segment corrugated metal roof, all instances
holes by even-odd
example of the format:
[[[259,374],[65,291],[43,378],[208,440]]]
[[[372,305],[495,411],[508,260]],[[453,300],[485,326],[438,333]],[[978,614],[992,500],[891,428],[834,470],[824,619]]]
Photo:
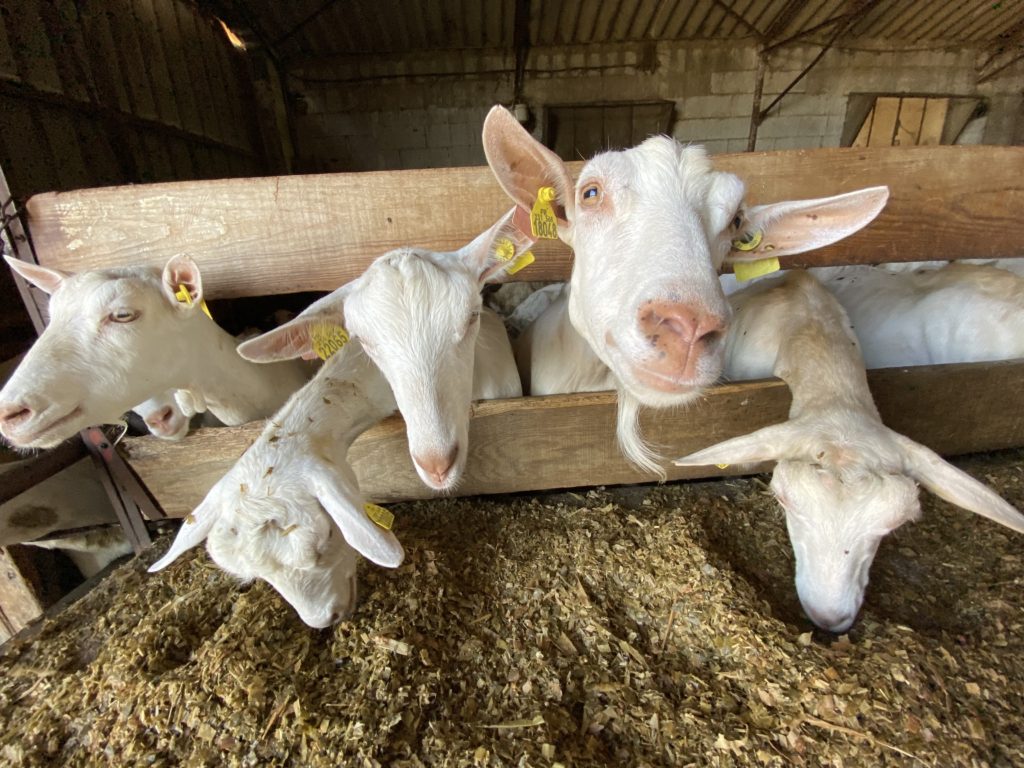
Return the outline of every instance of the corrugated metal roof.
[[[1000,43],[1024,44],[1024,2],[1014,0],[719,0],[533,0],[530,4],[530,45],[547,46],[608,42],[686,39],[764,38],[768,34],[772,43],[806,33],[809,42],[823,42],[834,34],[838,24],[853,21],[836,44],[867,39],[890,41],[910,46],[953,44],[982,45]],[[514,46],[516,0],[292,0],[221,0],[242,13],[257,34],[287,60],[332,56],[448,49],[508,49]]]

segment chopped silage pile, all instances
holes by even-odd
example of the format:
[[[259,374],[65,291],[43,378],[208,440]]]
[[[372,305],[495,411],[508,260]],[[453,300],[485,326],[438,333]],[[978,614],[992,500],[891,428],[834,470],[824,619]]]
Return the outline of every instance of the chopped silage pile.
[[[355,618],[330,630],[311,630],[263,583],[241,588],[200,553],[157,575],[144,570],[168,544],[124,566],[30,641],[14,646],[1,661],[2,760],[17,765],[610,765],[1024,765],[1024,539],[926,496],[924,519],[887,539],[878,555],[865,609],[848,638],[814,632],[799,612],[783,519],[761,478],[517,497],[439,501],[392,506],[409,558],[397,572],[362,569],[363,598]],[[1010,451],[957,462],[1024,509],[1024,451]]]

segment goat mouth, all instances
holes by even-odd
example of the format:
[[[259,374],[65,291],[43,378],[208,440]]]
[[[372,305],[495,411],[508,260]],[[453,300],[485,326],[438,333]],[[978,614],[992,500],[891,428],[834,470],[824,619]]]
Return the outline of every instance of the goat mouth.
[[[634,376],[639,383],[659,392],[678,395],[699,396],[706,385],[692,378],[678,377],[658,372],[642,366],[635,366],[633,370]]]
[[[4,436],[14,445],[21,448],[48,448],[66,438],[50,439],[47,435],[82,414],[82,406],[77,406],[69,412],[49,422],[35,428],[28,432],[21,430],[11,430],[4,432]],[[31,426],[32,419],[22,422],[15,426],[22,427]]]

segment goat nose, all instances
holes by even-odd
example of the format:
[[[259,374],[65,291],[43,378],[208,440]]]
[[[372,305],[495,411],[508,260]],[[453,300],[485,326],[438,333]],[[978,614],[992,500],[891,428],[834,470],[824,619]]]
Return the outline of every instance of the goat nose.
[[[16,402],[0,404],[0,425],[11,427],[30,418],[33,414],[32,409],[21,403]]]
[[[438,452],[414,456],[415,463],[434,481],[439,485],[443,484],[458,456],[458,446],[457,444],[445,454]]]
[[[665,301],[649,301],[642,305],[638,313],[638,326],[658,355],[653,365],[670,376],[686,379],[696,378],[701,357],[715,352],[729,325],[727,320],[697,305]]]
[[[853,613],[839,609],[825,609],[823,610],[815,609],[805,605],[804,609],[808,616],[814,624],[821,628],[837,634],[846,631],[853,623],[855,619],[855,613]]]
[[[145,420],[150,427],[158,428],[167,424],[173,416],[173,411],[171,407],[167,406],[156,414],[152,415]]]
[[[662,301],[651,301],[643,305],[639,311],[638,321],[641,329],[655,347],[665,344],[682,343],[692,345],[699,342],[711,343],[724,334],[728,323],[722,318],[706,311],[700,307],[685,303]]]

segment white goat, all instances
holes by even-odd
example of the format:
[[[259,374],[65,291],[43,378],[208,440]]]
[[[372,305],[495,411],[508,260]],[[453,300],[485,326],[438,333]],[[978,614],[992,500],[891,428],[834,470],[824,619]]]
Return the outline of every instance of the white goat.
[[[827,267],[807,270],[836,297],[848,315],[857,336],[867,368],[989,361],[1024,357],[1024,278],[1000,267],[970,263],[931,262],[931,266],[909,271],[899,265]],[[748,350],[746,359],[731,359],[726,377],[736,380],[751,379],[770,375],[774,360],[774,346]],[[759,282],[745,286],[723,275],[723,286],[733,302],[744,302],[743,295]]]
[[[774,280],[764,281],[734,296],[734,328],[727,341],[727,370],[733,371],[733,361],[750,371],[750,360],[770,360],[770,372],[787,382],[793,396],[789,421],[729,440],[677,460],[676,464],[690,466],[777,461],[771,487],[786,513],[787,525],[796,557],[796,586],[803,608],[815,624],[835,632],[845,631],[853,622],[862,604],[872,559],[883,536],[920,514],[916,481],[943,499],[1024,533],[1024,517],[999,496],[928,449],[883,426],[868,388],[863,361],[848,319],[836,300],[812,276],[797,270]]]
[[[435,490],[450,491],[461,477],[467,458],[471,400],[517,397],[523,392],[505,328],[494,312],[483,310],[480,289],[487,280],[501,277],[510,263],[502,260],[502,245],[517,236],[510,211],[487,231],[456,252],[439,253],[413,248],[401,248],[376,259],[362,276],[313,304],[292,321],[239,346],[239,354],[258,362],[313,355],[313,337],[319,327],[345,327],[381,369],[392,388],[407,427],[410,453],[416,470],[423,482]]]
[[[0,433],[17,448],[50,448],[86,426],[117,421],[126,410],[170,388],[190,392],[196,401],[207,403],[211,412],[225,424],[234,425],[270,415],[307,379],[301,365],[256,366],[235,354],[236,340],[202,313],[203,294],[200,271],[190,258],[178,255],[169,260],[162,272],[142,267],[89,271],[74,275],[8,258],[8,263],[20,275],[51,295],[50,323],[0,393]]]
[[[403,404],[414,464],[427,485],[448,489],[458,480],[466,459],[470,398],[514,397],[522,392],[505,328],[493,312],[481,312],[480,287],[484,281],[504,270],[508,264],[496,255],[511,213],[467,246],[451,254],[401,248],[376,260],[362,277],[318,301],[292,321],[239,347],[240,353],[259,360],[314,357],[321,344],[336,340],[343,323],[354,339],[328,359],[323,372],[295,396],[183,526],[169,553],[150,570],[158,570],[207,537],[210,554],[224,569],[244,578],[265,578],[294,606],[305,623],[322,628],[349,614],[356,603],[355,552],[338,538],[320,508],[325,509],[351,545],[378,564],[394,567],[401,563],[402,551],[397,539],[366,521],[356,480],[344,456],[356,436]],[[447,458],[455,454],[442,468],[434,468],[419,453],[423,445]],[[396,382],[397,401],[381,368]]]
[[[911,272],[869,267],[845,267],[811,271],[844,306],[859,339],[867,368],[1000,360],[1024,357],[1024,277],[1001,268],[954,262],[939,269],[921,269]]]
[[[314,379],[297,392],[269,422],[261,435],[186,519],[167,554],[148,569],[157,572],[205,539],[210,556],[221,568],[244,580],[265,579],[293,606],[307,625],[324,628],[351,614],[356,602],[356,550],[378,565],[397,568],[405,555],[396,537],[367,518],[363,499],[345,454],[357,436],[395,410],[395,400],[381,372],[364,353],[358,341],[353,341],[328,359]]]
[[[84,458],[27,490],[0,506],[0,546],[23,544],[64,551],[86,577],[91,576],[113,560],[132,551],[117,522],[114,511],[90,459]],[[0,463],[0,475],[16,471],[31,460]],[[84,528],[92,529],[38,542],[39,537]]]
[[[824,199],[744,207],[745,184],[734,174],[715,171],[702,147],[685,147],[665,136],[654,137],[629,150],[601,153],[585,163],[575,186],[562,160],[532,137],[507,110],[495,106],[484,121],[483,142],[488,162],[501,186],[520,207],[531,212],[544,188],[554,189],[552,212],[559,238],[575,249],[575,259],[567,296],[550,307],[551,317],[542,320],[519,355],[530,359],[530,394],[552,393],[603,386],[600,380],[581,385],[578,370],[607,375],[588,358],[587,346],[612,373],[619,391],[618,437],[624,453],[637,464],[653,472],[662,472],[656,457],[640,438],[636,421],[640,405],[663,407],[692,403],[721,375],[723,342],[731,313],[717,278],[723,261],[753,260],[811,250],[842,239],[870,222],[885,204],[889,192],[884,186]],[[559,345],[571,356],[538,360],[536,351]],[[584,341],[573,339],[570,324]]]
[[[190,418],[186,416],[176,402],[174,390],[167,390],[132,408],[143,420],[150,433],[159,438],[174,441],[179,441],[187,435],[190,427]]]

